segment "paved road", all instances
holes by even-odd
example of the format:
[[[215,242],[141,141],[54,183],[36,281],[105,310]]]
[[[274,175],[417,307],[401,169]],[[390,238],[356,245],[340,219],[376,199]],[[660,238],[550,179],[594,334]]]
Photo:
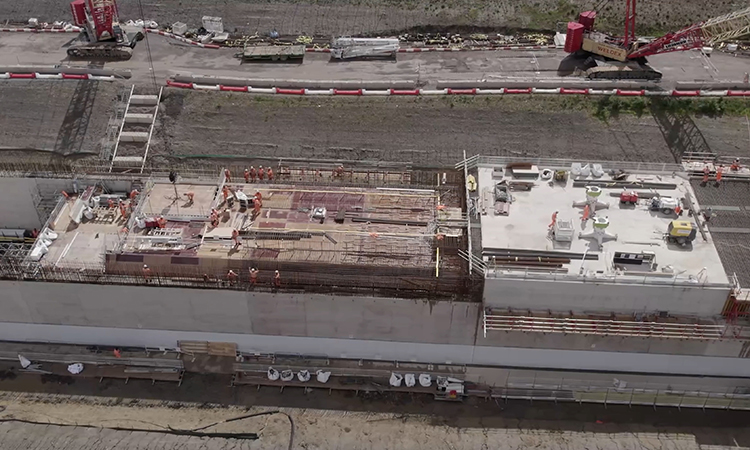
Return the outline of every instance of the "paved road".
[[[307,54],[302,64],[241,64],[233,56],[235,49],[203,49],[183,44],[158,35],[148,35],[148,41],[140,42],[131,61],[105,64],[107,68],[132,70],[134,82],[147,83],[151,80],[151,63],[156,81],[161,84],[170,74],[185,73],[235,77],[328,80],[354,79],[373,80],[387,79],[420,81],[432,88],[437,80],[498,80],[503,79],[544,80],[562,80],[557,75],[557,67],[566,54],[562,50],[464,52],[399,54],[396,61],[371,60],[367,61],[332,62],[327,54]],[[708,59],[697,52],[681,52],[652,57],[651,64],[664,73],[663,85],[670,88],[678,81],[740,81],[748,68],[748,60],[717,52]],[[0,66],[15,65],[50,65],[59,64],[85,66],[86,62],[68,61],[64,47],[75,37],[67,34],[63,35],[0,33]]]

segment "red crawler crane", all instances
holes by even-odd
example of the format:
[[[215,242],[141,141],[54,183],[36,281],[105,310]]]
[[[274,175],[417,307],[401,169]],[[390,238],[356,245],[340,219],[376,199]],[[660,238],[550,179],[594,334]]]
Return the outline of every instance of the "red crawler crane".
[[[713,46],[717,43],[738,38],[750,33],[750,7],[689,26],[673,33],[669,33],[651,42],[642,42],[635,36],[636,0],[626,0],[625,29],[622,38],[595,31],[594,24],[597,15],[596,11],[586,11],[579,14],[578,22],[568,22],[565,46],[565,51],[584,61],[587,77],[591,79],[643,79],[657,81],[661,79],[662,74],[649,66],[646,61],[646,57],[659,54]],[[605,62],[605,65],[597,65],[597,61]]]

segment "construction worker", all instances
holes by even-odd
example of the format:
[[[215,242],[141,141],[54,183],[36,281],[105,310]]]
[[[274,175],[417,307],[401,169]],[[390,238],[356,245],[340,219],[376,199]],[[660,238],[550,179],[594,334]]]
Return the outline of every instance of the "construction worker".
[[[222,193],[224,201],[226,203],[229,195],[229,189],[225,184],[222,188]]]
[[[560,211],[556,211],[552,214],[551,218],[551,222],[548,227],[550,229],[551,229],[555,226],[559,212]]]
[[[702,184],[703,182],[705,185],[708,181],[710,173],[710,170],[707,164],[705,166],[704,164]]]
[[[253,198],[254,214],[255,217],[259,216],[261,210],[262,204],[262,200],[258,197],[257,196]]]
[[[250,175],[249,170],[246,168],[245,168],[243,173],[246,185],[248,182],[249,184],[249,179]]]
[[[281,279],[280,274],[278,270],[276,270],[274,276],[273,283],[274,287],[279,288],[281,285]]]
[[[250,277],[250,282],[253,286],[257,284],[258,274],[259,272],[257,268],[251,267],[249,271]]]
[[[213,209],[212,209],[210,217],[210,223],[213,228],[215,228],[219,226],[219,216],[217,211]]]
[[[127,209],[124,201],[123,200],[119,200],[118,205],[120,212],[121,216],[124,218],[128,217],[127,216]]]
[[[257,172],[253,165],[252,167],[251,165],[249,172],[250,179],[252,183],[255,183],[257,176]]]
[[[705,221],[705,222],[709,222],[711,220],[713,213],[713,211],[711,207],[707,207],[706,209],[702,211]]]
[[[130,192],[129,197],[132,201],[133,200],[139,195],[139,191],[136,189],[134,189]]]
[[[269,182],[273,182],[274,177],[274,173],[271,167],[268,167],[267,172],[267,174]]]
[[[723,175],[723,171],[724,169],[723,165],[719,165],[716,169],[716,184],[718,185],[721,181]]]
[[[113,209],[114,207],[114,200],[110,198],[107,200],[108,208],[109,209]]]
[[[121,353],[120,349],[116,348],[113,351],[114,357],[119,359],[120,357],[121,359]]]
[[[265,173],[265,169],[262,167],[264,166],[259,166],[258,173],[258,178],[260,182],[264,181]]]
[[[144,264],[143,269],[142,268],[143,275],[147,283],[148,281],[149,283],[151,276],[151,270],[148,265]]]
[[[232,286],[236,283],[237,278],[237,274],[232,270],[230,269],[227,274],[227,279],[231,287]]]
[[[739,158],[735,158],[730,168],[731,171],[739,171],[741,167]]]
[[[224,170],[224,173],[226,182],[231,182],[231,172],[228,168]]]
[[[234,243],[234,248],[235,250],[239,248],[242,245],[241,238],[237,229],[233,229],[232,232],[232,240]]]
[[[194,192],[190,191],[183,194],[184,195],[185,195],[187,199],[187,203],[191,205],[194,203]]]
[[[255,195],[253,196],[256,198],[261,201],[262,201],[262,195],[260,191],[256,191]]]

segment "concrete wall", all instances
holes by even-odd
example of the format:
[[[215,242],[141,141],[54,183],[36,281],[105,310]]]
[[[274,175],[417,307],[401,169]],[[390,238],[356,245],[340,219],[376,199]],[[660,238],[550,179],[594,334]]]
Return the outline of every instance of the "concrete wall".
[[[72,179],[45,179],[23,178],[0,178],[0,190],[3,194],[0,198],[0,228],[22,228],[27,229],[40,228],[44,224],[40,222],[33,195],[40,192],[43,196],[58,195],[63,190],[73,193],[74,183]],[[131,183],[127,181],[109,180],[106,183],[109,190],[117,192],[129,192]],[[80,191],[88,185],[93,181],[80,180],[76,183]]]
[[[240,351],[285,354],[299,354],[334,357],[433,363],[466,364],[536,369],[555,369],[577,371],[593,371],[711,376],[730,376],[746,378],[750,377],[750,358],[737,358],[646,354],[586,351],[531,349],[461,345],[453,345],[326,338],[309,338],[222,333],[186,332],[176,331],[24,324],[0,322],[0,340],[87,344],[91,345],[175,347],[178,340],[197,340],[227,342],[236,342]]]
[[[665,311],[675,315],[687,315],[712,316],[720,314],[729,293],[729,289],[714,289],[662,286],[664,287],[637,285],[560,282],[551,282],[534,280],[495,279],[489,278],[485,280],[484,305],[495,308],[515,308],[520,309],[585,312],[620,312],[624,313]]]
[[[379,340],[471,345],[474,341],[481,305],[461,302],[433,302],[397,299],[316,295],[279,295],[233,291],[56,283],[0,281],[0,320],[4,322],[107,327],[116,328],[192,331],[265,335]]]
[[[20,228],[29,229],[42,227],[39,218],[36,208],[33,195],[37,192],[36,180],[32,179],[22,179],[0,178],[0,191],[2,194],[0,197],[0,227],[5,228]]]

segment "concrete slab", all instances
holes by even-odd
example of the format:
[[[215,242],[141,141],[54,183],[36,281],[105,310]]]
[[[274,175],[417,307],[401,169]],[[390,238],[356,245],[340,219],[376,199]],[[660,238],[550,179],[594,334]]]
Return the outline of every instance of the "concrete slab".
[[[667,243],[664,236],[671,221],[677,219],[676,215],[649,210],[648,200],[641,199],[637,205],[621,205],[618,198],[609,195],[620,190],[604,188],[599,201],[610,204],[608,208],[598,210],[598,216],[609,218],[610,224],[606,232],[616,236],[616,240],[606,240],[601,248],[596,240],[579,237],[593,231],[592,220],[582,221],[583,208],[573,206],[575,202],[586,201],[585,187],[574,187],[572,178],[562,185],[537,179],[530,191],[513,191],[509,215],[497,216],[491,213],[481,216],[482,247],[569,252],[598,255],[597,261],[575,259],[564,266],[570,274],[585,274],[607,276],[627,276],[629,271],[641,277],[672,278],[662,271],[671,266],[676,280],[694,279],[714,283],[727,283],[728,279],[710,234],[705,242],[699,234],[692,246],[684,247]],[[676,184],[676,189],[658,189],[659,194],[679,199],[689,194],[694,200],[695,196],[689,182],[680,176],[652,173],[648,174],[631,174],[629,180]],[[653,271],[645,265],[624,264],[618,268],[612,263],[615,252],[633,253],[654,252],[657,266]],[[559,211],[558,221],[572,221],[574,232],[573,242],[557,242],[552,239],[548,226],[555,211]],[[493,176],[493,167],[480,167],[478,174],[479,192],[492,187],[502,179]],[[515,180],[506,173],[503,179],[510,181]],[[606,173],[600,180],[612,180]],[[685,214],[682,219],[694,221]]]

